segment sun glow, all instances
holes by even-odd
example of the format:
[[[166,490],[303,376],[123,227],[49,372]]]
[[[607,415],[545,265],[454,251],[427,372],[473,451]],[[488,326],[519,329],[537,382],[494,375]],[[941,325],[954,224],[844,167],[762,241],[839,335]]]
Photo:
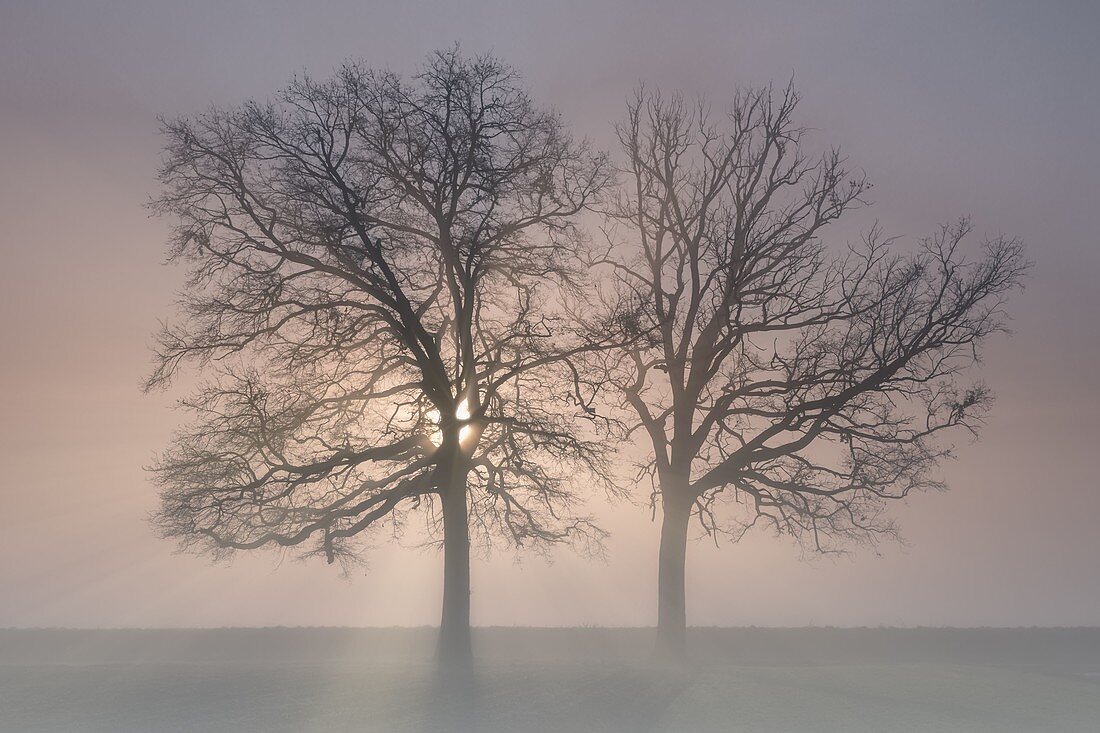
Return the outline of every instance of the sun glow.
[[[440,423],[440,414],[438,410],[432,409],[427,414],[428,417],[437,428],[430,437],[431,442],[438,447],[443,443],[443,435],[442,430],[438,427]],[[464,399],[458,406],[455,413],[455,418],[460,421],[468,420],[471,416],[469,408],[468,399]],[[465,441],[471,430],[471,425],[464,425],[460,428],[459,435],[459,442]]]
[[[468,400],[464,399],[459,405],[456,411],[456,419],[461,420],[468,420],[471,416],[468,404]],[[465,441],[471,430],[471,427],[467,424],[460,429],[459,436],[460,443]]]

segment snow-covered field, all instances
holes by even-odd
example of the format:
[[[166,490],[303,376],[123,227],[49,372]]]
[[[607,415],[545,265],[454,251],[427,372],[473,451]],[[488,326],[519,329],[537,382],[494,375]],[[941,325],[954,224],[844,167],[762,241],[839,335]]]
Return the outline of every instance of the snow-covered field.
[[[827,732],[962,731],[1017,732],[1100,731],[1100,630],[696,630],[692,640],[698,664],[686,671],[672,671],[647,664],[648,633],[643,630],[480,630],[477,639],[481,662],[474,684],[462,687],[436,677],[429,662],[432,633],[428,630],[253,630],[106,632],[0,631],[0,730],[16,732],[95,731],[104,733],[382,731],[722,731]]]

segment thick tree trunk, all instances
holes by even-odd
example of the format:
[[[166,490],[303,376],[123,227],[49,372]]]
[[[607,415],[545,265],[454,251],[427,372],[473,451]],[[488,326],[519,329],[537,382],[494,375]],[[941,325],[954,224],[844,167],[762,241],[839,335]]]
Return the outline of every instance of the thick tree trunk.
[[[455,480],[442,491],[442,499],[444,534],[444,581],[442,613],[438,646],[438,659],[441,665],[453,669],[469,668],[472,664],[472,652],[470,622],[470,546],[465,475]]]
[[[685,569],[688,529],[692,502],[674,494],[665,493],[663,500],[663,517],[660,542],[658,577],[658,601],[657,656],[660,660],[678,662],[686,657],[686,614]]]

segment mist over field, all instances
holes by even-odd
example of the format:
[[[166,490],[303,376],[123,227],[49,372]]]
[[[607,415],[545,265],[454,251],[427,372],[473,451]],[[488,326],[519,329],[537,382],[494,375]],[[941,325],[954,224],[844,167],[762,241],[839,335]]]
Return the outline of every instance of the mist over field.
[[[781,732],[902,731],[1093,731],[1100,712],[1100,631],[1093,629],[694,629],[689,640],[695,664],[672,672],[649,661],[652,629],[531,629],[495,627],[475,630],[475,646],[481,665],[472,682],[456,685],[438,677],[432,665],[435,631],[430,629],[237,629],[100,631],[54,630],[0,632],[0,730],[35,732],[290,731],[767,731]]]

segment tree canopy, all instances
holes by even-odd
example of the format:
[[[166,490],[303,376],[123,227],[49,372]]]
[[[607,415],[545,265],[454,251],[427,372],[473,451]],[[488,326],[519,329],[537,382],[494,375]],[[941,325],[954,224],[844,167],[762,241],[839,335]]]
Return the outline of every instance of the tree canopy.
[[[592,347],[569,305],[583,278],[577,254],[585,247],[574,220],[608,182],[606,159],[571,138],[558,115],[533,104],[514,70],[491,57],[468,59],[455,50],[435,54],[412,80],[349,63],[329,80],[297,79],[273,100],[165,122],[166,156],[155,210],[177,220],[171,256],[191,266],[180,318],[162,331],[150,387],[166,383],[186,361],[199,364],[208,380],[184,403],[196,416],[152,469],[163,490],[157,526],[189,547],[222,553],[265,546],[296,546],[335,559],[355,556],[357,535],[382,521],[399,532],[413,510],[426,508],[430,528],[441,518],[432,499],[442,492],[469,492],[470,523],[484,535],[522,544],[600,539],[590,520],[568,514],[576,476],[602,477],[603,447],[590,406],[596,388],[571,360]]]

